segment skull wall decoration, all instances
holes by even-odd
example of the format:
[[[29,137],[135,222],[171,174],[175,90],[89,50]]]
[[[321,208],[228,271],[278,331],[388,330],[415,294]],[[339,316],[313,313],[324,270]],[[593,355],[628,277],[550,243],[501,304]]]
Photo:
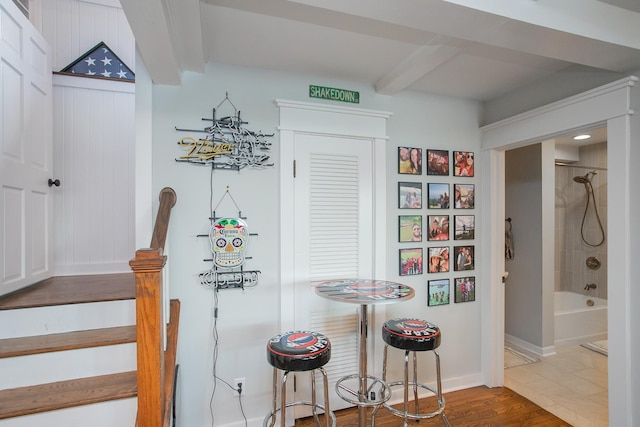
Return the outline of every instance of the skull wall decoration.
[[[230,268],[241,266],[244,262],[248,239],[249,234],[247,230],[247,225],[241,218],[221,218],[212,225],[210,236],[215,265],[219,267]]]

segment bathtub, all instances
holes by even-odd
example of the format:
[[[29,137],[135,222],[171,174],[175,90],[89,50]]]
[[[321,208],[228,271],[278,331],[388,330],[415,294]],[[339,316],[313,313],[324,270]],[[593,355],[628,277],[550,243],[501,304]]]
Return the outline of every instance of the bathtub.
[[[607,300],[577,293],[561,291],[554,294],[554,320],[555,346],[562,346],[580,344],[588,342],[607,339]],[[594,302],[593,306],[588,305],[588,300]]]

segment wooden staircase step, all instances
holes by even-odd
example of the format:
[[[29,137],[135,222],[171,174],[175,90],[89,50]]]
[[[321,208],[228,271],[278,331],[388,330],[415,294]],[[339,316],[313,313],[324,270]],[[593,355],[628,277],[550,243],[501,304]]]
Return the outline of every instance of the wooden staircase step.
[[[40,307],[56,305],[111,301],[135,299],[135,277],[133,273],[119,273],[115,274],[86,275],[74,276],[60,276],[47,279],[13,293],[0,297],[0,310]]]
[[[137,396],[137,376],[136,371],[87,378],[83,378],[12,389],[0,390],[0,419],[3,419],[54,410],[113,400],[133,397]]]
[[[4,358],[58,351],[120,344],[136,342],[136,328],[134,324],[130,326],[124,326],[108,328],[78,331],[63,333],[4,339],[0,339],[0,358]]]

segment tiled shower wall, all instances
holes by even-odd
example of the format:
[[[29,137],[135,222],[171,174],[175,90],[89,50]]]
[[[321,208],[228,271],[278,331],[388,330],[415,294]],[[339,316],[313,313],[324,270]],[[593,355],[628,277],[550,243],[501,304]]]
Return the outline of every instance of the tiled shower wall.
[[[600,247],[590,247],[581,240],[581,226],[587,199],[587,193],[583,184],[577,183],[573,180],[573,176],[581,176],[594,169],[556,166],[555,171],[556,176],[555,243],[555,290],[576,292],[606,299],[607,295],[607,196],[607,170],[596,170],[597,174],[591,179],[594,191],[597,210],[605,232],[605,241]],[[580,147],[580,160],[572,165],[580,165],[607,168],[607,142]],[[591,199],[584,225],[584,235],[591,244],[598,243],[602,237],[595,213],[593,201]],[[586,259],[591,256],[597,257],[602,265],[597,271],[587,268]],[[585,285],[593,283],[598,287],[594,290],[584,291]]]

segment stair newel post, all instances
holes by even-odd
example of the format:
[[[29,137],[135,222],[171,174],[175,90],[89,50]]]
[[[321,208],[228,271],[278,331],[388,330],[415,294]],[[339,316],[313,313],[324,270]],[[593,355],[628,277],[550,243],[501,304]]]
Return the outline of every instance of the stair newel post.
[[[162,249],[153,248],[137,250],[135,259],[130,261],[131,268],[135,274],[136,282],[137,358],[138,398],[138,427],[155,427],[164,425],[162,418],[164,399],[164,338],[165,330],[163,316],[163,298],[162,270],[166,262],[166,256],[162,255]]]

